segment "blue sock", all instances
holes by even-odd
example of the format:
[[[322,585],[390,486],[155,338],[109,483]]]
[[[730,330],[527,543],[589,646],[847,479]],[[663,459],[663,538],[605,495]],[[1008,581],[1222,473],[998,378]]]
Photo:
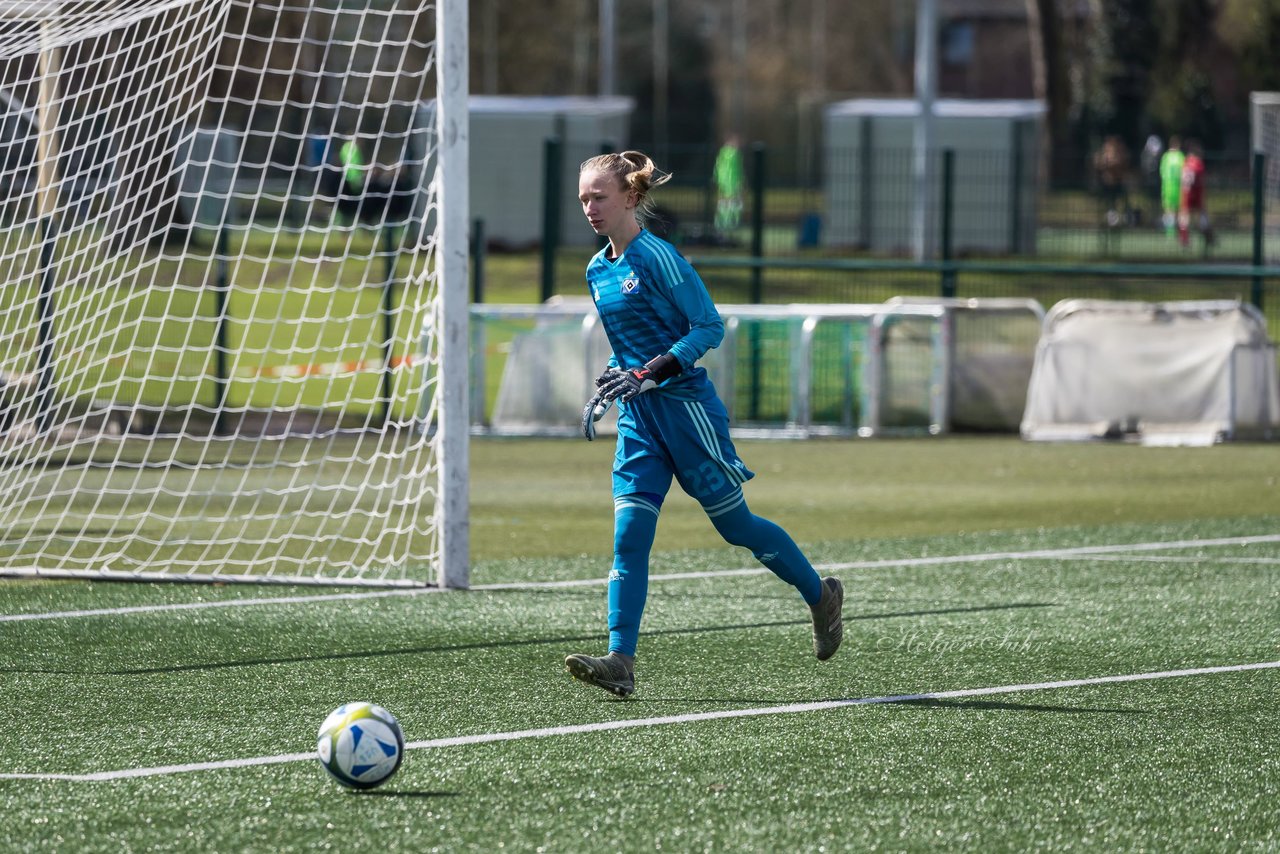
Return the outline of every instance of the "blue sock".
[[[797,588],[808,605],[816,605],[820,599],[822,592],[821,578],[787,532],[774,523],[750,513],[740,489],[729,496],[704,507],[714,526],[728,543],[749,548],[755,557],[781,579]]]
[[[644,493],[621,496],[615,499],[615,535],[613,568],[609,575],[608,598],[609,651],[635,656],[641,619],[647,596],[649,554],[654,540],[662,496]]]

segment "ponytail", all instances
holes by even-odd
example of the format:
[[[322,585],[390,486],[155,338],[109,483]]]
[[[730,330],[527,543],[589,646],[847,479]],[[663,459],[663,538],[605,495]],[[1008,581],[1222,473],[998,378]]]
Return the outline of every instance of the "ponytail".
[[[628,150],[623,152],[598,155],[583,162],[580,167],[580,173],[593,171],[614,176],[622,189],[636,193],[638,213],[642,215],[650,214],[652,202],[648,195],[652,189],[665,183],[670,180],[672,174],[660,172],[651,158],[642,152],[633,150]]]

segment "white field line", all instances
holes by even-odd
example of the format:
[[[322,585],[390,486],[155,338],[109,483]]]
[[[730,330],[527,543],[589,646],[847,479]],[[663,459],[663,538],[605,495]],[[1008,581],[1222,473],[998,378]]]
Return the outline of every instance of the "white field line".
[[[1101,562],[1142,562],[1165,563],[1243,565],[1261,565],[1280,566],[1280,558],[1222,557],[1189,556],[1149,555],[1080,555],[1062,556],[1062,560],[1095,560]]]
[[[1155,550],[1240,546],[1280,542],[1280,534],[1209,539],[1102,545],[1040,550],[996,552],[828,563],[815,565],[821,571],[864,570],[924,566],[939,566],[1011,560],[1070,559],[1093,557],[1100,559],[1119,559],[1122,555]],[[0,615],[0,623],[195,610],[367,599],[440,593],[442,588],[431,587],[230,600]],[[477,591],[545,589],[602,586],[608,580],[602,576],[597,578],[536,582],[518,582],[474,585],[469,589]],[[689,580],[719,577],[767,574],[770,570],[757,566],[743,568],[650,574],[650,582]]]
[[[148,613],[197,610],[212,608],[228,608],[278,604],[289,604],[366,599],[436,592],[440,592],[442,588],[415,588],[410,590],[400,589],[275,597],[253,598],[152,605],[4,615],[0,615],[0,622],[8,622]]]
[[[1130,682],[1147,681],[1280,668],[1280,661],[1174,670],[913,694],[907,694],[738,709],[479,734],[406,742],[405,750],[432,749],[683,724],[715,720],[814,712],[848,707],[930,700],[966,698]],[[96,782],[214,770],[242,768],[314,760],[314,752],[306,752],[176,765],[124,769],[83,774],[31,773],[0,773],[0,779],[23,780],[58,780],[78,782]]]

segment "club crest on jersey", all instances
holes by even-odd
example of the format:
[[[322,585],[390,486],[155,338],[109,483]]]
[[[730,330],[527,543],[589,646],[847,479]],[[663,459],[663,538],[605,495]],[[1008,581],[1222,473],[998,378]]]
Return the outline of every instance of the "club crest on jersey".
[[[638,277],[629,277],[624,279],[621,285],[621,291],[625,294],[631,294],[637,292],[639,289],[640,283]]]

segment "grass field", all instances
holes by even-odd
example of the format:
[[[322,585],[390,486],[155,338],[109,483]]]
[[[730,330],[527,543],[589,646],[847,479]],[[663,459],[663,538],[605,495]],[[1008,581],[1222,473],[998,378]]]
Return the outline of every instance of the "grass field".
[[[603,650],[604,577],[609,561],[608,443],[479,441],[473,445],[473,590],[455,593],[6,581],[0,584],[0,680],[11,709],[0,737],[0,794],[7,851],[453,851],[1272,850],[1280,846],[1280,729],[1274,721],[1280,678],[1280,463],[1273,445],[1161,450],[1120,444],[1032,445],[1010,439],[740,443],[758,478],[747,490],[754,509],[787,526],[822,570],[846,582],[846,645],[830,663],[813,661],[802,602],[743,553],[723,546],[690,500],[673,495],[660,525],[634,698],[621,702],[569,680],[560,663],[567,652]],[[399,775],[371,794],[341,791],[311,758],[316,727],[332,707],[355,698],[380,702],[399,716],[411,746]]]

